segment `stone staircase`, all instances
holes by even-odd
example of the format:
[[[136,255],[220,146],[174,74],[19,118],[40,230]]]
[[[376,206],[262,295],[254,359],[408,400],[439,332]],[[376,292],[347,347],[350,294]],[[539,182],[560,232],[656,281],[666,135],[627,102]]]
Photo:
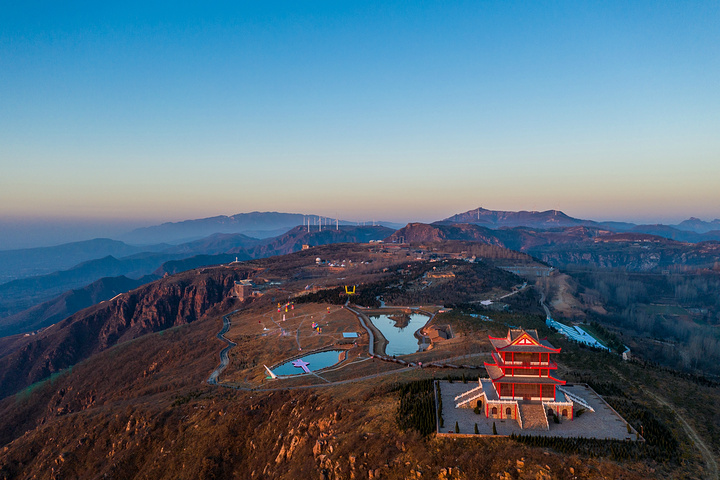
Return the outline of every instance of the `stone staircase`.
[[[460,408],[461,406],[468,405],[473,401],[478,399],[483,396],[483,390],[481,385],[476,387],[469,391],[463,393],[455,397],[454,400],[457,402],[455,408]]]
[[[549,426],[547,418],[547,414],[543,405],[541,404],[519,403],[519,411],[521,422],[519,422],[523,429],[545,430],[549,430]]]

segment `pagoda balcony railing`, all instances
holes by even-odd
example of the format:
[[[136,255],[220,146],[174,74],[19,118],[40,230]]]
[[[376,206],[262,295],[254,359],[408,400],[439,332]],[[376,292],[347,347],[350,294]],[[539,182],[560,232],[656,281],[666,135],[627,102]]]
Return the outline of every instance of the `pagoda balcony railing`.
[[[532,368],[540,367],[545,368],[557,368],[557,363],[553,361],[547,362],[533,362],[511,361],[503,361],[501,357],[497,360],[499,360],[500,366],[517,367]]]

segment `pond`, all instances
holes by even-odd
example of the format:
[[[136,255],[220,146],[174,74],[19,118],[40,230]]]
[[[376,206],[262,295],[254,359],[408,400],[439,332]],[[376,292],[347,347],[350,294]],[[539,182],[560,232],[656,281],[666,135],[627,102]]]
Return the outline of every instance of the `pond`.
[[[339,362],[341,358],[344,358],[344,350],[332,350],[309,354],[292,361],[285,362],[272,370],[274,374],[281,376],[300,374],[305,373],[302,367],[293,365],[293,363],[298,363],[298,360],[302,360],[302,364],[306,363],[307,370],[314,371],[329,367]]]
[[[428,320],[427,315],[417,314],[412,314],[408,315],[402,315],[406,321],[398,322],[403,326],[397,327],[399,316],[395,315],[379,315],[369,316],[374,325],[382,334],[388,342],[384,353],[389,356],[396,355],[405,355],[419,351],[419,343],[418,338],[414,336],[415,332],[426,324]]]

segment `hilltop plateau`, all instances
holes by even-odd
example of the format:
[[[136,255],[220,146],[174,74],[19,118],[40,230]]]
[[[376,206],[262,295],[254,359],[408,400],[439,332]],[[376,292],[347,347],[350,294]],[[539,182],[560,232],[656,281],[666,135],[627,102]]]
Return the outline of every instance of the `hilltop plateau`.
[[[535,289],[526,280],[495,266],[549,270],[528,255],[493,245],[448,240],[420,245],[340,244],[321,246],[286,255],[199,268],[163,278],[82,311],[34,335],[0,339],[0,390],[6,399],[0,401],[0,478],[249,478],[456,478],[693,478],[712,470],[706,452],[695,447],[694,435],[714,450],[717,443],[712,400],[719,392],[717,383],[638,363],[625,363],[617,355],[584,349],[544,326],[540,292],[552,295],[539,281]],[[571,380],[588,381],[638,428],[644,424],[646,441],[626,446],[600,441],[533,443],[522,438],[435,438],[425,427],[423,410],[408,410],[408,405],[424,405],[425,380],[436,378],[461,382],[477,378],[490,353],[487,335],[504,335],[509,325],[534,328],[561,348],[560,374]],[[423,350],[401,355],[404,365],[382,357],[389,342],[370,321],[366,332],[358,318],[383,314],[383,305],[405,322],[418,314],[453,333],[448,340],[426,344]],[[265,365],[271,368],[306,353],[327,348],[348,352],[337,366],[314,374],[268,379]],[[228,365],[208,383],[225,343],[216,340],[225,316],[230,327],[226,337],[237,345],[229,349]],[[234,295],[236,280],[250,281],[256,293],[243,299]],[[343,331],[359,333],[355,339],[344,339]],[[680,393],[694,391],[690,404]],[[370,332],[375,355],[369,354]],[[677,413],[658,402],[674,405]],[[677,420],[682,414],[688,429]],[[686,407],[696,413],[685,417]]]

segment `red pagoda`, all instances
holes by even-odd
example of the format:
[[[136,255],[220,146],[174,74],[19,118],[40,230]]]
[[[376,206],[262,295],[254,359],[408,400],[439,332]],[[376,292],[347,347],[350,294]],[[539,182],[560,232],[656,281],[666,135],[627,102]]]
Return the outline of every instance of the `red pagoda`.
[[[557,364],[549,358],[551,353],[559,353],[561,349],[553,347],[546,339],[538,339],[537,330],[510,330],[505,338],[488,337],[494,349],[492,356],[495,363],[485,363],[485,367],[499,398],[504,399],[539,400],[556,399],[556,385],[564,385],[565,381],[555,378],[550,372],[557,369]]]
[[[536,330],[511,329],[505,338],[488,337],[493,348],[492,357],[495,363],[485,363],[489,378],[479,380],[479,386],[456,397],[456,407],[481,408],[488,418],[511,419],[517,420],[522,428],[537,428],[548,429],[547,414],[554,414],[571,419],[573,418],[573,402],[561,387],[566,382],[553,376],[558,364],[551,359],[551,354],[559,353],[561,349],[553,347],[546,339],[539,339]]]

